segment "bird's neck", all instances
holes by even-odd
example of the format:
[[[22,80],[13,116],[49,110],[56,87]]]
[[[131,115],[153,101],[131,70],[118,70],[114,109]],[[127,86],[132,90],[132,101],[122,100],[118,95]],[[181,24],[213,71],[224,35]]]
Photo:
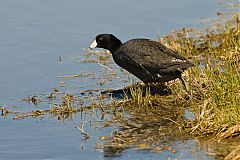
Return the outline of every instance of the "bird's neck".
[[[114,53],[116,50],[117,52],[117,50],[122,44],[122,42],[118,39],[117,38],[113,41],[115,42],[111,44],[113,45],[107,49],[112,53]]]

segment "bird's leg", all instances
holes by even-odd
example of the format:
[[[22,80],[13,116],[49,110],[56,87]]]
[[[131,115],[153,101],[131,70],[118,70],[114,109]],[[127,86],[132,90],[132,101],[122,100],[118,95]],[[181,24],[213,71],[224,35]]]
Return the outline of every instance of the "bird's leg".
[[[186,84],[181,75],[180,77],[178,77],[184,86],[185,89],[188,93],[189,89],[189,88]]]

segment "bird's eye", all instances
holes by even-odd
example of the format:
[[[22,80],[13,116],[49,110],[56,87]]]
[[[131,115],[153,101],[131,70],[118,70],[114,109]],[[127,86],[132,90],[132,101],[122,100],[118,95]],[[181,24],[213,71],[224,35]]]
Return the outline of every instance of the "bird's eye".
[[[103,41],[103,37],[99,37],[98,41]]]

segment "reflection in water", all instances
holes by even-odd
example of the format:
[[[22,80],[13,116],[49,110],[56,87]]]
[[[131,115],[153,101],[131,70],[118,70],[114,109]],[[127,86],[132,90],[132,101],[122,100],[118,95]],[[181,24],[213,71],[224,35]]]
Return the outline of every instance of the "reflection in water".
[[[112,97],[112,98],[119,99],[123,99],[126,95],[129,98],[131,98],[131,93],[133,89],[136,89],[141,90],[143,96],[146,95],[147,92],[150,92],[152,96],[153,95],[157,94],[158,95],[167,95],[171,94],[171,89],[165,85],[161,84],[152,84],[146,85],[141,83],[137,83],[123,88],[124,89],[110,90],[106,90],[101,92],[101,94],[106,95],[108,95]]]

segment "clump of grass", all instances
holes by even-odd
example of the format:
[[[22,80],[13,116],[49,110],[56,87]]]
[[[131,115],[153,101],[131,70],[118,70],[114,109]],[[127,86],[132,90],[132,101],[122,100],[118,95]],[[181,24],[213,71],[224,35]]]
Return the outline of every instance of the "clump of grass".
[[[0,108],[0,116],[8,116],[8,114],[16,114],[19,112],[13,111],[9,109],[4,106],[3,106],[1,107]]]
[[[236,160],[240,159],[240,153],[239,155],[240,151],[240,144],[239,146],[235,148],[232,152],[225,157],[225,160]]]
[[[192,42],[185,45],[180,46],[184,48],[190,48],[192,53],[197,53],[201,58],[203,62],[202,67],[195,67],[188,71],[188,82],[191,89],[190,98],[190,106],[197,119],[190,125],[192,126],[191,131],[192,134],[218,134],[227,131],[231,126],[239,125],[240,119],[240,74],[239,70],[240,66],[240,45],[239,41],[240,33],[240,25],[238,17],[237,15],[233,20],[234,21],[229,22],[224,26],[215,31],[211,31],[204,35],[200,36],[201,40],[198,41],[189,39]],[[177,92],[177,94],[184,94],[181,92]],[[177,88],[175,84],[172,87]],[[237,135],[240,135],[239,130]]]
[[[156,95],[152,96],[151,87],[137,84],[139,85],[132,85],[130,89],[130,93],[125,96],[124,100],[120,101],[113,101],[110,107],[113,113],[111,119],[117,121],[115,122],[120,123],[120,130],[114,133],[112,137],[107,139],[108,143],[104,145],[105,152],[111,152],[115,149],[117,153],[122,150],[130,147],[134,148],[138,150],[150,150],[154,152],[160,152],[163,150],[167,150],[171,151],[175,153],[175,150],[171,148],[167,142],[178,137],[183,136],[182,127],[184,124],[184,116],[183,118],[184,110],[184,104],[180,100],[178,101],[172,98],[172,95],[164,96]],[[114,153],[108,153],[111,154],[116,154]]]
[[[38,117],[46,115],[46,114],[50,114],[54,116],[54,117],[58,117],[59,121],[61,119],[65,120],[64,119],[70,118],[71,120],[72,115],[77,112],[81,112],[83,110],[83,106],[81,98],[73,95],[72,94],[60,93],[62,94],[60,103],[54,103],[52,102],[52,98],[57,98],[57,97],[55,94],[57,93],[53,92],[51,94],[46,97],[47,98],[50,100],[49,102],[45,104],[44,108],[42,108],[42,110],[40,105],[37,110],[29,111],[31,112],[11,112],[11,114],[15,114],[15,117],[14,115],[13,120],[17,120],[22,119],[29,117]],[[38,100],[39,103],[44,101],[40,95],[37,99],[35,95],[34,98]],[[35,101],[32,101],[33,98],[30,98],[31,102],[35,105]],[[46,105],[50,106],[46,109]]]

